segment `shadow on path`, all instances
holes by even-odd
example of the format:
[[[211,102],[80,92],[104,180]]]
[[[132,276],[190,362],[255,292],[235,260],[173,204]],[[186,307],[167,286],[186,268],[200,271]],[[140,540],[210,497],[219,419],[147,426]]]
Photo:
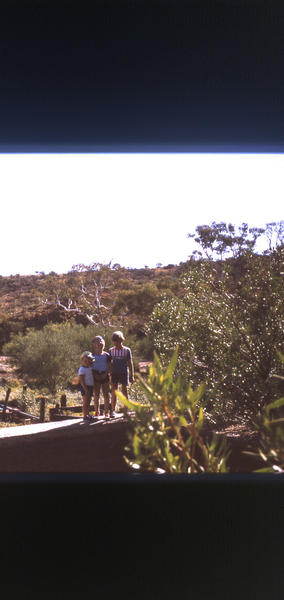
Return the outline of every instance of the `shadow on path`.
[[[86,425],[81,420],[62,425],[56,422],[56,427],[51,427],[46,430],[29,434],[0,438],[0,473],[24,473],[58,472],[75,473],[86,472],[126,473],[130,472],[123,458],[124,448],[127,443],[127,423],[123,418],[108,422],[99,420]]]

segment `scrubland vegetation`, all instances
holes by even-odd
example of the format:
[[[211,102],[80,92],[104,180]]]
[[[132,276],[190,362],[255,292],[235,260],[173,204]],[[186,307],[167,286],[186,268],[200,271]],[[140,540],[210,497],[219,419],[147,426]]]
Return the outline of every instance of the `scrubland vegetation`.
[[[128,460],[138,468],[174,472],[226,472],[229,449],[212,434],[215,430],[237,423],[246,423],[259,431],[260,445],[257,453],[267,468],[276,470],[284,467],[282,407],[284,403],[283,371],[284,264],[284,222],[267,225],[265,229],[251,228],[244,224],[237,228],[230,224],[220,223],[197,227],[195,233],[188,235],[195,240],[196,249],[186,263],[153,269],[127,269],[117,265],[76,265],[67,275],[43,274],[27,277],[14,276],[0,278],[1,313],[0,318],[0,338],[2,353],[17,358],[20,373],[31,388],[36,387],[52,394],[67,387],[78,366],[78,358],[82,350],[92,348],[91,339],[98,332],[106,338],[106,349],[110,344],[112,330],[123,329],[127,345],[132,348],[136,370],[140,361],[153,361],[148,382],[142,380],[133,389],[128,408],[135,409],[136,416],[132,421]],[[255,252],[259,239],[266,240],[261,253]]]

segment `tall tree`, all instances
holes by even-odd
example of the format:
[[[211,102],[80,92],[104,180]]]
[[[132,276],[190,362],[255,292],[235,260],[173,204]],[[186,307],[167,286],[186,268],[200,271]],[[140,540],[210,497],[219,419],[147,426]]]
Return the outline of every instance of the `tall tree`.
[[[168,357],[178,342],[180,349],[178,363],[179,369],[195,386],[205,379],[207,386],[207,397],[218,401],[221,409],[232,413],[253,414],[279,393],[280,383],[271,377],[277,368],[278,361],[277,350],[283,350],[284,328],[284,307],[283,268],[284,248],[281,244],[268,254],[256,255],[245,246],[242,254],[221,262],[206,258],[193,262],[188,272],[181,280],[185,292],[181,299],[167,299],[156,305],[149,322],[148,334],[153,338],[155,347],[164,360]]]
[[[263,228],[249,227],[247,223],[243,223],[237,227],[231,223],[227,224],[224,222],[217,223],[213,222],[209,225],[201,225],[196,228],[195,233],[189,233],[187,238],[193,238],[200,249],[193,252],[193,256],[198,257],[205,257],[209,259],[218,258],[223,259],[226,255],[230,255],[236,258],[241,256],[246,250],[253,251],[255,247],[257,239],[266,231]]]

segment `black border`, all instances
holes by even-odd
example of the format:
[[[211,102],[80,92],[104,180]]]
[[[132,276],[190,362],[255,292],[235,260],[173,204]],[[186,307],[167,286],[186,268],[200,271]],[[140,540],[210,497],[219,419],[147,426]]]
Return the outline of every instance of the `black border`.
[[[189,152],[284,152],[283,23],[283,3],[258,1],[170,1],[147,3],[139,1],[95,2],[96,19],[86,19],[85,5],[78,11],[78,3],[66,2],[55,13],[48,2],[21,2],[21,8],[12,0],[3,4],[0,51],[2,74],[0,101],[0,152]],[[2,553],[1,587],[13,593],[16,589],[26,599],[34,596],[62,598],[88,590],[103,597],[170,598],[183,595],[199,598],[269,598],[277,600],[283,596],[282,549],[284,504],[282,475],[236,475],[169,478],[165,476],[76,475],[9,474],[0,476],[0,498]],[[59,45],[70,77],[64,83],[52,49]],[[100,52],[96,88],[86,84],[96,51]],[[83,22],[86,36],[94,40],[88,62],[80,44]],[[145,48],[153,60],[151,68],[145,62]],[[69,49],[77,65],[72,76],[73,65],[68,58]],[[51,44],[52,36],[60,42]]]

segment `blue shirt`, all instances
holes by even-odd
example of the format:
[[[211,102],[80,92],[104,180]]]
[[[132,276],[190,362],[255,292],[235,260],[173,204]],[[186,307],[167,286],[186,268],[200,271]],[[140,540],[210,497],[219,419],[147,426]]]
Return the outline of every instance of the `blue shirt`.
[[[93,355],[94,360],[93,365],[93,370],[96,371],[107,371],[108,367],[108,363],[109,363],[111,359],[109,353],[105,352],[104,352],[100,355]]]

